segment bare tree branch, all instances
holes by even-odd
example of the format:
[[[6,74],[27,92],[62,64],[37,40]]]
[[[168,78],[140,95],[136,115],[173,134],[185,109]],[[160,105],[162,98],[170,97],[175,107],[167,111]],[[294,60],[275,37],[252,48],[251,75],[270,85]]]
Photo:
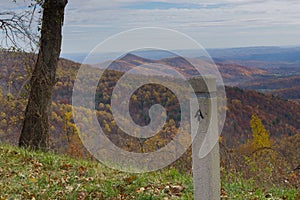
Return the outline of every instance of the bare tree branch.
[[[38,43],[37,38],[37,25],[34,29],[33,25],[36,20],[35,19],[35,14],[37,10],[38,2],[37,4],[33,4],[29,6],[27,10],[25,10],[20,13],[15,12],[11,11],[4,11],[0,12],[0,30],[1,46],[10,47],[12,46],[17,47],[25,45],[30,45],[31,48],[37,46]]]

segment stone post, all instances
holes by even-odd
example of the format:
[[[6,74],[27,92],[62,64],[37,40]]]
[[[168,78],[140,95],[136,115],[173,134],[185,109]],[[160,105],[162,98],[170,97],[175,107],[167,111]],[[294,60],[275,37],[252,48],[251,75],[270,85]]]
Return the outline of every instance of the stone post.
[[[194,200],[220,200],[220,189],[221,185],[220,180],[220,161],[218,137],[218,122],[217,111],[216,78],[209,76],[198,76],[190,79],[190,83],[194,90],[197,99],[191,97],[191,101],[198,101],[200,108],[194,108],[191,105],[191,125],[192,137],[194,137],[192,145],[193,172],[194,188]]]

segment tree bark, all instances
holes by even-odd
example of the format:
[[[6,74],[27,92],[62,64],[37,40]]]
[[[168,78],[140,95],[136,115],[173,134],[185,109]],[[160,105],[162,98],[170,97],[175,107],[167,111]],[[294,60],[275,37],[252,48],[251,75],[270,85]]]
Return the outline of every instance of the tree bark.
[[[31,89],[28,102],[25,113],[24,123],[19,141],[19,146],[35,149],[47,150],[49,145],[49,118],[51,111],[52,94],[56,81],[56,71],[61,50],[62,36],[62,29],[64,17],[64,10],[68,0],[45,0],[43,4],[43,14],[40,47],[34,70],[30,81]]]

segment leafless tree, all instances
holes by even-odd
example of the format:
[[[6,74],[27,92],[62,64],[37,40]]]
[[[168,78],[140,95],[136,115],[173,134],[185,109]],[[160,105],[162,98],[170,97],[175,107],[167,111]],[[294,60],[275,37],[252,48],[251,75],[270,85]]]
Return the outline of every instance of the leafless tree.
[[[38,23],[40,8],[39,2],[34,2],[36,3],[32,4],[25,9],[19,12],[15,11],[0,11],[0,34],[1,42],[0,46],[8,48],[9,47],[18,47],[26,45],[28,47],[36,47],[38,43]]]

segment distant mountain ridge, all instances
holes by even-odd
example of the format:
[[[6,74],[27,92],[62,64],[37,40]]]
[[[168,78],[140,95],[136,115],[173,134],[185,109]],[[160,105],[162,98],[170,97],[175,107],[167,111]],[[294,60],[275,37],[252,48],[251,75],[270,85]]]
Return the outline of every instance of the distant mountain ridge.
[[[232,48],[206,49],[209,55],[217,62],[221,62],[229,60],[242,61],[249,61],[254,60],[262,62],[277,62],[300,63],[300,46],[290,47],[268,46],[257,46],[255,47],[242,47]],[[112,58],[113,57],[119,57],[121,53],[117,52],[112,52],[97,54],[99,53],[90,52],[92,53],[62,53],[62,57],[78,62],[82,63],[88,55],[91,57],[91,61],[96,61],[94,62],[85,64],[93,64],[99,62],[103,62]],[[171,52],[167,52],[159,50],[145,50],[137,52],[136,51],[136,55],[142,57],[154,60],[159,60],[176,56]],[[199,50],[175,50],[180,55],[176,55],[178,56],[182,55],[186,56],[190,58],[200,58]],[[96,60],[100,58],[101,56],[102,60]]]
[[[114,61],[96,64],[96,67],[102,68],[109,65],[109,69],[125,72],[138,66],[148,64],[159,64],[163,67],[165,65],[173,68],[183,74],[184,76],[189,77],[196,75],[199,75],[199,71],[196,69],[200,70],[201,74],[208,74],[217,66],[223,78],[225,85],[229,85],[234,86],[239,84],[239,83],[248,81],[253,79],[267,74],[266,70],[242,66],[237,64],[217,63],[215,64],[207,60],[179,57],[174,57],[166,58],[159,60],[155,60],[143,58],[134,54],[128,54]],[[192,65],[197,64],[197,69]]]
[[[256,90],[262,92],[266,92],[283,97],[283,98],[297,100],[300,95],[300,92],[298,88],[299,82],[295,81],[291,82],[289,79],[296,75],[300,75],[300,64],[285,62],[272,62],[252,60],[228,60],[221,62],[222,59],[215,62],[222,76],[225,85],[232,86],[237,86],[246,89]],[[199,73],[190,62],[190,61],[198,66],[202,74],[210,73],[210,68],[213,68],[214,63],[212,63],[208,60],[201,58],[202,59],[192,58],[187,58],[176,56],[165,58],[158,60],[148,58],[144,58],[138,55],[134,52],[125,55],[110,63],[107,62],[93,65],[102,68],[110,64],[109,69],[126,72],[134,68],[138,70],[137,66],[148,64],[158,64],[162,66],[167,65],[177,70],[186,77],[190,77],[194,75],[199,75]],[[229,50],[229,53],[224,52],[224,55],[241,50],[240,55],[256,53],[256,51],[261,52],[265,50],[276,53],[283,51],[292,51],[291,49],[266,47],[264,48],[254,48],[240,48]],[[275,85],[280,85],[280,91],[271,88]],[[156,68],[156,73],[162,73],[163,69]],[[284,80],[281,85],[278,82],[284,79]],[[150,55],[154,55],[154,51],[152,51]]]
[[[214,49],[208,50],[209,54],[214,58],[226,60],[232,60],[247,61],[252,60],[270,62],[286,62],[291,63],[300,62],[300,47],[246,47],[242,48],[238,48],[218,49]]]

